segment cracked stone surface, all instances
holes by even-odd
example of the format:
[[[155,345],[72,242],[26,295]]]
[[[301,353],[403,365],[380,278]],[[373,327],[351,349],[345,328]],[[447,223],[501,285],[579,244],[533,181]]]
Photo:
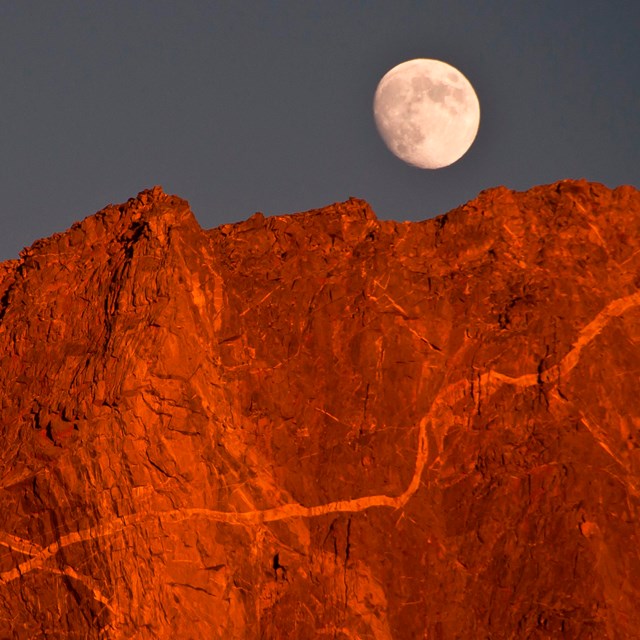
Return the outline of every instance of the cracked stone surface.
[[[153,188],[118,206],[112,206],[23,251],[19,259],[0,264],[0,638],[314,638],[357,639],[552,638],[640,638],[640,401],[640,191],[579,181],[564,181],[519,193],[498,187],[444,216],[418,223],[380,222],[364,201],[354,199],[311,212],[265,218],[260,213],[241,223],[203,231],[185,201]]]

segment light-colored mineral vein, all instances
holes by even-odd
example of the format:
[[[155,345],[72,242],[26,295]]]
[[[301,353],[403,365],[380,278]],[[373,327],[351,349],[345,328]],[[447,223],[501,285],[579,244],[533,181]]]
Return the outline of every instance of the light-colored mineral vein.
[[[204,508],[187,508],[158,512],[141,512],[123,516],[89,528],[68,533],[41,550],[38,554],[21,563],[13,569],[0,573],[0,585],[12,581],[29,572],[42,567],[44,563],[61,549],[73,544],[111,535],[138,523],[155,519],[162,523],[173,523],[196,517],[235,525],[264,523],[298,517],[315,517],[331,513],[346,512],[356,512],[379,506],[402,508],[418,489],[428,455],[427,430],[427,420],[425,416],[420,425],[415,469],[410,483],[403,493],[397,496],[378,495],[333,501],[325,504],[307,507],[297,503],[289,503],[268,509],[254,510],[239,512],[220,511]]]
[[[582,350],[592,342],[601,332],[612,318],[618,317],[631,308],[640,305],[640,290],[632,294],[614,300],[608,304],[596,315],[594,319],[582,328],[572,346],[559,363],[540,373],[531,373],[513,377],[494,370],[487,371],[478,377],[476,383],[479,387],[490,393],[494,391],[503,384],[512,385],[525,388],[539,384],[551,382],[568,375],[578,364]],[[594,427],[583,417],[583,422],[592,434],[597,443],[617,462],[624,467],[620,460],[606,443],[602,430]],[[445,397],[460,391],[469,386],[469,381],[465,378],[448,386],[443,393]],[[633,493],[637,494],[637,490],[632,482],[628,484]],[[435,404],[440,405],[442,400],[438,397]],[[557,391],[554,390],[553,396],[557,398]]]
[[[111,602],[95,585],[92,579],[75,571],[72,567],[67,566],[62,569],[46,567],[46,571],[59,575],[65,575],[83,584],[92,594],[95,600],[101,603],[115,615],[120,618],[121,616],[115,604]]]
[[[36,556],[42,552],[42,547],[28,540],[4,532],[0,532],[0,546],[5,546],[11,550],[16,551],[24,555],[32,556]]]
[[[428,456],[427,426],[428,416],[420,422],[415,469],[411,480],[404,492],[397,496],[376,495],[336,501],[309,507],[296,503],[289,503],[272,508],[239,512],[218,511],[205,508],[187,508],[158,512],[140,512],[120,517],[98,525],[66,534],[34,554],[35,546],[27,541],[11,536],[3,537],[4,542],[11,540],[10,547],[32,556],[13,569],[0,573],[0,584],[5,584],[41,567],[61,549],[76,543],[111,535],[140,522],[156,519],[162,523],[180,522],[193,517],[199,517],[235,525],[249,525],[300,517],[315,517],[332,513],[361,511],[374,507],[391,507],[397,509],[403,507],[418,490]],[[640,292],[612,301],[587,325],[581,330],[573,347],[558,364],[543,373],[543,380],[552,379],[555,372],[568,373],[576,366],[581,352],[602,330],[610,318],[618,316],[633,306],[640,305]],[[528,374],[517,377],[512,377],[490,370],[481,376],[480,381],[489,386],[495,386],[497,382],[525,387],[538,384],[538,374]],[[446,395],[456,390],[460,383],[455,383],[445,390]]]
[[[560,374],[567,374],[577,365],[582,349],[590,343],[602,330],[611,318],[620,316],[629,309],[640,304],[640,291],[628,296],[614,300],[610,303],[587,325],[582,329],[577,340],[574,344],[573,348],[558,366]]]
[[[640,291],[633,294],[612,301],[601,310],[592,321],[582,328],[571,349],[558,364],[551,367],[540,374],[541,382],[547,382],[557,379],[558,375],[565,376],[577,365],[582,350],[599,335],[610,319],[621,315],[630,308],[640,305]],[[524,387],[532,386],[538,383],[538,373],[525,374],[517,377],[513,377],[491,370],[480,376],[479,383],[490,387],[495,386],[497,382]]]

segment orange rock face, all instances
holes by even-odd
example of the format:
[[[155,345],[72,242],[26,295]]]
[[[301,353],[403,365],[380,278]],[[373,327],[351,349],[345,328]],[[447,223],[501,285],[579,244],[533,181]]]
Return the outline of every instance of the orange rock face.
[[[640,628],[640,193],[634,188],[565,181],[519,193],[497,188],[445,216],[419,223],[379,222],[364,201],[353,200],[312,212],[266,219],[259,214],[240,224],[202,231],[184,201],[153,188],[123,205],[110,207],[0,265],[0,638],[168,638],[275,639],[634,638]]]

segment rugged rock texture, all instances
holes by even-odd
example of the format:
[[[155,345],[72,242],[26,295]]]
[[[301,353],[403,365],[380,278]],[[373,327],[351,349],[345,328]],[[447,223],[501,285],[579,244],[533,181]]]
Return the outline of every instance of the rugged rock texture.
[[[0,638],[410,638],[640,638],[640,387],[640,193],[634,188],[565,181],[519,193],[495,188],[447,215],[420,223],[379,222],[364,201],[353,200],[315,211],[201,230],[185,202],[154,188],[120,206],[111,206],[0,265]]]

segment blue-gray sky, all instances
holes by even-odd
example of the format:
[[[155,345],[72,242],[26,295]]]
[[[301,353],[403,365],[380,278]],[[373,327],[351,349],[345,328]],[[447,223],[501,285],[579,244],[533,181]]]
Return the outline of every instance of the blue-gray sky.
[[[354,196],[369,200],[380,219],[419,220],[450,210],[490,186],[503,185],[519,190],[565,178],[587,178],[612,186],[640,183],[640,4],[637,0],[435,1],[283,1],[109,0],[1,0],[0,5],[0,159],[1,215],[0,259],[15,258],[22,247],[67,227],[111,202],[121,202],[156,183],[189,200],[202,227],[242,220],[258,210],[270,215],[311,209]],[[483,113],[478,137],[468,154],[452,166],[432,172],[413,168],[392,156],[378,136],[372,116],[372,97],[379,79],[394,65],[413,57],[439,58],[459,68],[475,86]]]

